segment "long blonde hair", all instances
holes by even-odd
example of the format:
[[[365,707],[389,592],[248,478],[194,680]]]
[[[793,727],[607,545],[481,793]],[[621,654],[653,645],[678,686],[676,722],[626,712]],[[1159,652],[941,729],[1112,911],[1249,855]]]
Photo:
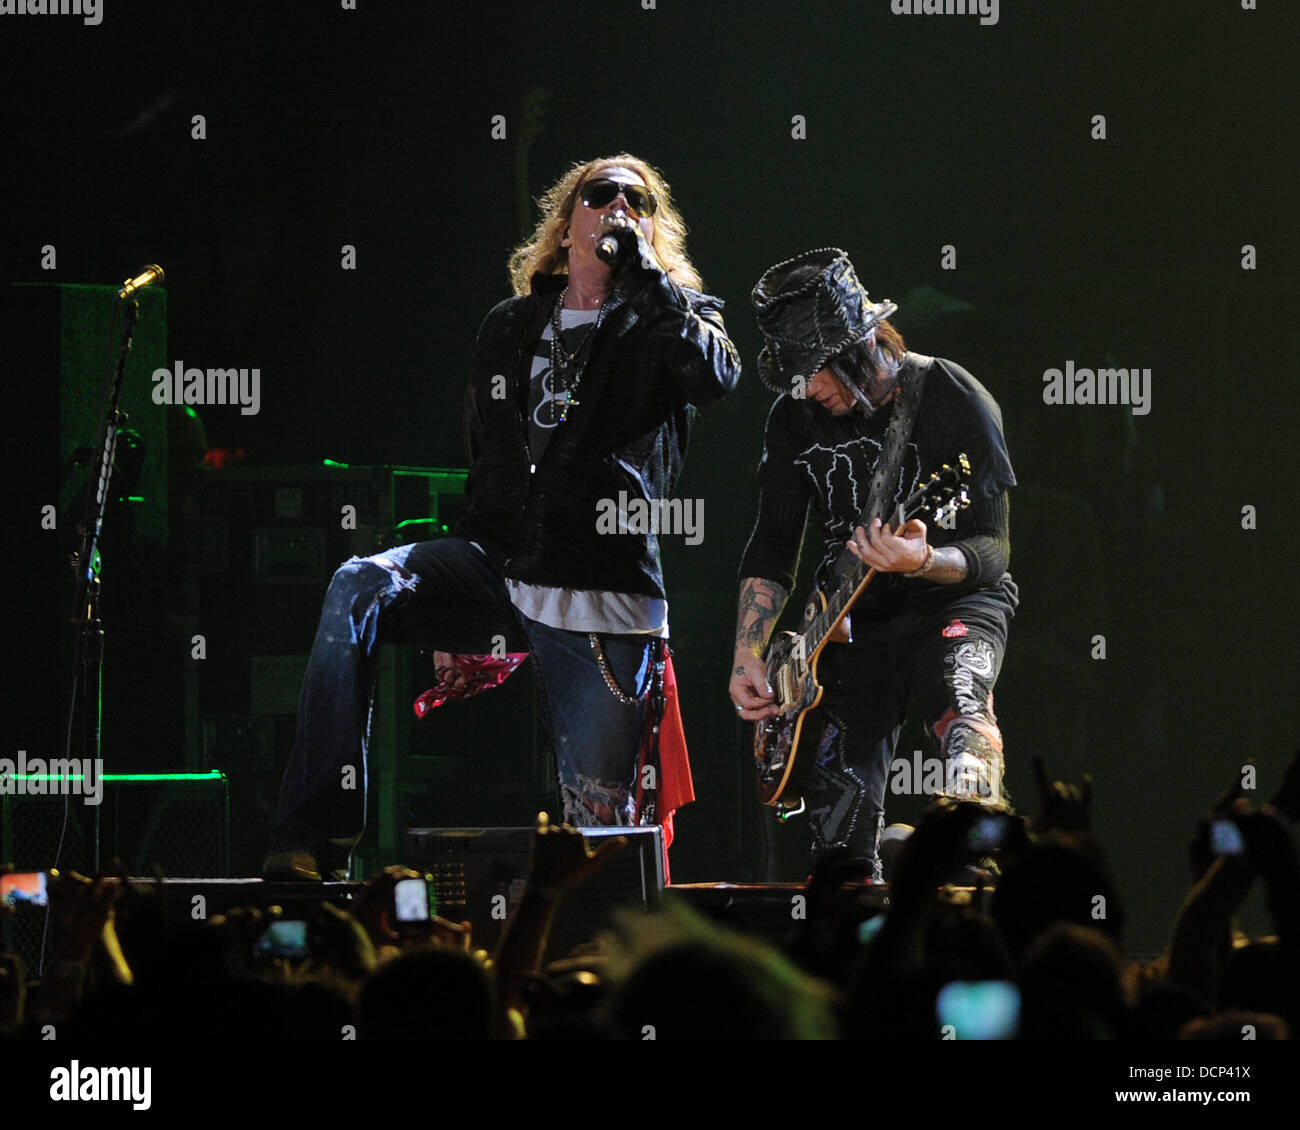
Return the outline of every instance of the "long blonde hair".
[[[653,247],[669,276],[679,285],[703,290],[703,283],[685,250],[686,224],[673,204],[669,184],[651,165],[630,154],[622,153],[575,164],[537,200],[543,216],[532,234],[512,252],[507,264],[513,288],[517,295],[528,294],[533,273],[568,273],[568,249],[561,246],[581,186],[603,169],[619,166],[635,171],[658,198],[658,207],[654,215]]]

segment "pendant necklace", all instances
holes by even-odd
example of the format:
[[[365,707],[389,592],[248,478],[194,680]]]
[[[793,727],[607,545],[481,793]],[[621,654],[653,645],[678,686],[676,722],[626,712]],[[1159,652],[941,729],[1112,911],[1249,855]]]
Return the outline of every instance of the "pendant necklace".
[[[552,335],[550,343],[550,355],[552,374],[552,387],[556,390],[555,399],[561,406],[559,423],[566,422],[569,409],[578,405],[579,401],[574,397],[584,374],[585,359],[580,363],[578,359],[587,347],[599,317],[588,325],[585,332],[572,352],[566,350],[561,339],[562,328],[561,313],[569,288],[567,284],[555,303],[551,318]]]

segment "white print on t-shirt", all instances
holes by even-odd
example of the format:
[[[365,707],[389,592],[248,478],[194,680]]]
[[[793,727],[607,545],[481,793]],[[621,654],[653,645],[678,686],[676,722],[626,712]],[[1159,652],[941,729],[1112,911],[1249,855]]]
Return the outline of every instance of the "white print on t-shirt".
[[[881,452],[881,442],[869,437],[859,437],[837,445],[814,444],[794,458],[793,464],[801,469],[832,519],[826,530],[829,537],[847,539],[867,503],[873,474]],[[887,488],[885,502],[891,507],[914,491],[919,477],[919,457],[915,443],[907,443],[900,461],[897,480],[892,491]]]
[[[541,377],[541,396],[533,413],[533,420],[538,427],[549,429],[557,427],[564,409],[569,404],[570,392],[567,388],[557,393],[552,387],[551,382],[554,372],[548,368]]]
[[[570,403],[572,392],[570,388],[555,389],[553,383],[554,373],[550,365],[550,343],[553,338],[553,326],[548,322],[543,331],[533,362],[531,378],[534,382],[540,381],[540,395],[532,414],[533,424],[542,429],[551,430],[557,427]],[[560,312],[562,329],[566,331],[594,322],[600,312],[564,309]]]

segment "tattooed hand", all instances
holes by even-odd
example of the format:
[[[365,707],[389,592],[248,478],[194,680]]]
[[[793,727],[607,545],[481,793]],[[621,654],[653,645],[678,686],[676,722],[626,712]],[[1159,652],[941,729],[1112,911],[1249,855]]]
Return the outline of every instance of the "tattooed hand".
[[[780,707],[773,703],[774,693],[766,678],[766,662],[742,648],[737,648],[729,690],[732,702],[737,708],[737,717],[747,721],[756,721],[781,713]]]

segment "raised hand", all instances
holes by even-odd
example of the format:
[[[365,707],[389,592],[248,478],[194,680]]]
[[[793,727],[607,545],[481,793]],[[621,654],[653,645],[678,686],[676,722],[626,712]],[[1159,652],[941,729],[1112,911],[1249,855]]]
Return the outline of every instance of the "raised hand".
[[[624,836],[609,838],[594,851],[589,848],[581,832],[565,823],[559,826],[551,825],[546,812],[538,812],[531,849],[529,886],[535,889],[558,891],[577,887],[599,868],[608,857],[624,849],[629,842]]]
[[[357,979],[362,979],[374,970],[377,963],[375,948],[362,925],[355,916],[329,902],[321,902],[311,920],[312,946],[312,963],[314,967],[324,965]]]
[[[1295,893],[1300,887],[1300,859],[1288,828],[1280,812],[1270,804],[1253,809],[1246,800],[1238,800],[1225,816],[1241,831],[1248,861],[1271,889]]]
[[[1040,818],[1034,823],[1037,831],[1089,832],[1091,825],[1090,805],[1093,793],[1091,775],[1084,774],[1077,785],[1059,781],[1050,781],[1043,759],[1039,756],[1033,756],[1032,762],[1035,781],[1040,803]]]
[[[966,864],[987,852],[976,845],[975,836],[977,822],[996,820],[1007,822],[1008,830],[1006,848],[1013,850],[1022,847],[1026,840],[1023,822],[1000,809],[968,801],[940,798],[925,810],[914,833],[908,840],[899,856],[894,885],[895,902],[899,897],[923,900],[932,899],[936,888]]]
[[[400,865],[390,865],[372,876],[365,884],[356,906],[355,917],[361,924],[375,947],[400,945],[402,939],[394,928],[389,916],[393,905],[395,887],[399,881],[406,879],[421,878],[421,873]]]
[[[1213,863],[1215,857],[1210,842],[1212,820],[1216,817],[1226,817],[1244,794],[1243,772],[1236,770],[1228,786],[1216,799],[1205,816],[1198,821],[1189,846],[1189,858],[1193,877],[1198,880]],[[1243,768],[1254,765],[1254,758],[1247,758],[1243,764]]]
[[[114,908],[122,893],[122,884],[117,876],[101,874],[92,880],[75,872],[60,872],[51,870],[48,879],[48,891],[52,913],[63,929],[65,950],[84,949],[87,953],[113,916]]]
[[[254,906],[243,907],[233,907],[223,914],[214,915],[209,922],[209,928],[219,933],[225,974],[232,978],[244,977],[253,969],[254,963],[253,953],[255,944],[269,925],[282,917],[282,908],[273,905],[265,910]]]

